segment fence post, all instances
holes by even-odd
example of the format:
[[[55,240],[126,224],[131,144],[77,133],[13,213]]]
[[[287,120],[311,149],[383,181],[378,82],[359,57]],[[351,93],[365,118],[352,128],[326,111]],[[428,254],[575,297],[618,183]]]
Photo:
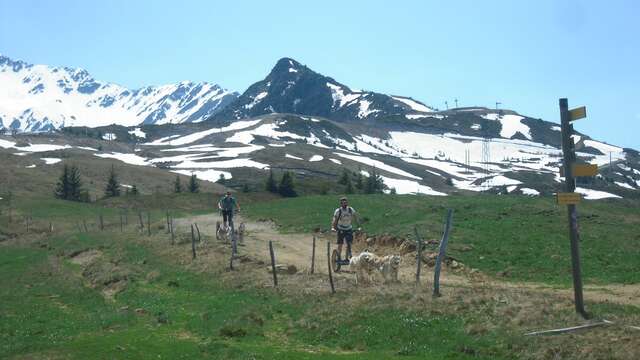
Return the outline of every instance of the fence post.
[[[150,221],[150,212],[147,212],[147,222],[148,236],[151,236]]]
[[[416,285],[419,285],[420,281],[421,270],[422,250],[422,241],[418,233],[417,226],[414,229],[416,238],[417,252],[417,259],[416,264],[417,262],[416,277]]]
[[[87,220],[83,219],[83,224],[85,233],[89,232],[88,231],[87,224],[86,225],[86,221]]]
[[[120,213],[120,231],[123,232],[123,215],[124,214]]]
[[[201,236],[198,225],[196,224],[198,223],[194,223],[195,227],[197,233],[198,243],[201,243]]]
[[[192,259],[195,259],[196,257],[195,237],[194,228],[193,223],[191,226],[192,250]]]
[[[269,241],[269,248],[271,260],[272,271],[273,275],[274,287],[277,287],[278,285],[276,268],[275,263],[275,257],[273,248],[272,241]]]
[[[99,217],[100,230],[103,231],[104,229],[103,216],[100,212]]]
[[[170,220],[170,224],[171,236],[172,245],[176,244],[175,243],[175,236],[173,223],[173,219],[171,216]]]
[[[140,224],[140,232],[143,233],[144,229],[144,222],[142,216],[142,212],[140,211],[138,211],[138,215]]]
[[[442,261],[443,261],[446,253],[446,249],[448,241],[450,231],[453,212],[453,209],[449,209],[448,211],[446,223],[442,239],[440,243],[438,256],[436,260],[436,264],[434,274],[434,287],[433,296],[437,297],[441,296],[439,289],[439,281]]]
[[[169,210],[166,210],[166,223],[167,227],[166,232],[168,235],[170,232],[170,219]]]
[[[316,241],[316,237],[314,234],[312,242],[312,251],[311,264],[311,268],[310,273],[313,274],[314,274],[315,266],[315,259]]]
[[[331,289],[332,294],[335,294],[335,289],[332,274],[331,264],[330,247],[330,243],[328,240],[327,245],[327,257],[328,271]]]

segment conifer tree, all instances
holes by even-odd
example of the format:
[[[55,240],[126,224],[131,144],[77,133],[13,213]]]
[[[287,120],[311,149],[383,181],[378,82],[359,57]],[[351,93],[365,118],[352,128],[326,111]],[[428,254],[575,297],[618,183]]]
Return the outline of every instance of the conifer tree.
[[[131,195],[135,196],[139,194],[139,192],[136,185],[134,184],[133,184],[131,189],[130,192]]]
[[[199,191],[199,185],[196,174],[192,174],[190,180],[188,188],[189,192],[194,193],[200,192]]]
[[[176,175],[176,179],[174,183],[174,192],[176,193],[180,193],[183,191],[179,175]]]
[[[69,188],[69,166],[65,164],[63,168],[63,172],[60,177],[56,185],[55,189],[54,194],[56,198],[65,200],[69,198],[70,189]]]
[[[377,172],[376,168],[373,168],[371,174],[366,180],[364,188],[364,192],[368,194],[381,193],[384,188],[384,183],[381,176]]]
[[[343,171],[341,176],[338,181],[338,184],[345,185],[347,185],[347,182],[350,181],[350,175],[349,171],[345,168],[343,168]]]
[[[82,201],[89,202],[89,198],[88,193],[84,194],[82,188],[82,183],[79,170],[75,164],[70,167],[68,178],[69,190],[69,195],[68,199],[75,201]]]
[[[226,182],[226,178],[224,174],[225,173],[221,173],[219,176],[219,180],[218,178],[217,183],[222,184],[224,185]]]
[[[354,193],[354,188],[351,179],[350,175],[349,177],[346,178],[345,191],[346,194],[350,194]]]
[[[355,188],[360,191],[363,191],[364,187],[364,181],[362,172],[360,167],[356,176],[356,181]]]
[[[295,197],[298,195],[297,194],[294,187],[293,176],[291,172],[287,171],[283,173],[280,184],[278,188],[280,194],[284,197]]]
[[[278,188],[276,182],[274,178],[273,171],[271,168],[269,171],[269,177],[268,177],[265,185],[265,189],[268,191],[273,193],[277,193],[278,192]]]
[[[111,169],[105,190],[105,197],[109,198],[110,197],[115,197],[120,196],[120,185],[117,179],[117,178],[113,164],[111,168]]]

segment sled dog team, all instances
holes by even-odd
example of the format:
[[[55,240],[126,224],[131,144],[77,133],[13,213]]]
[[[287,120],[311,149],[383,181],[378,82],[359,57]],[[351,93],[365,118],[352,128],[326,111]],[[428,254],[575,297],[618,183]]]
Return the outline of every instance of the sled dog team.
[[[370,282],[375,271],[379,271],[382,275],[385,283],[392,282],[398,282],[398,271],[401,260],[400,255],[391,255],[380,257],[368,251],[368,249],[353,257],[349,261],[350,268],[356,272],[356,283],[366,283]],[[353,222],[355,221],[359,227],[360,223],[359,215],[353,208],[348,205],[348,200],[345,196],[340,199],[340,206],[334,212],[331,230],[337,232],[338,260],[342,255],[342,247],[345,242],[347,243],[347,249],[350,249],[353,241]],[[347,250],[347,257],[351,254]]]

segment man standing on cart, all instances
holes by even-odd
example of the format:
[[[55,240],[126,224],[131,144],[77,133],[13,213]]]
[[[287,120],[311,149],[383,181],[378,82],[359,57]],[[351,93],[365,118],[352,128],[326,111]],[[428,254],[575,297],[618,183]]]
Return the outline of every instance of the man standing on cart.
[[[337,231],[337,241],[338,247],[337,251],[339,260],[341,259],[342,251],[342,247],[345,242],[347,243],[346,259],[348,260],[351,255],[351,247],[353,240],[353,227],[352,223],[354,219],[359,227],[360,223],[359,215],[353,208],[348,205],[348,200],[345,196],[340,199],[340,207],[335,210],[334,212],[332,224],[332,231]]]

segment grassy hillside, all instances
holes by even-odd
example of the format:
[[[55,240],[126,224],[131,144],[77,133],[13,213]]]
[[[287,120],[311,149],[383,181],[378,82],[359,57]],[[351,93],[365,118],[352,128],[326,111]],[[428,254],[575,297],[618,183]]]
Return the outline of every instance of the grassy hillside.
[[[452,287],[447,296],[437,300],[408,284],[401,287],[377,288],[352,287],[343,278],[337,295],[328,294],[325,276],[302,274],[282,278],[279,290],[272,289],[262,263],[251,261],[239,264],[241,271],[227,271],[227,248],[218,244],[199,248],[199,258],[191,261],[189,243],[172,245],[163,227],[164,210],[169,203],[175,215],[185,217],[210,211],[211,194],[152,195],[83,204],[42,198],[28,198],[15,211],[16,217],[31,213],[36,223],[27,234],[22,220],[7,224],[5,211],[0,218],[0,228],[10,236],[0,240],[0,358],[19,359],[63,358],[74,359],[104,358],[319,359],[384,359],[393,357],[443,359],[580,358],[597,358],[605,354],[634,356],[634,339],[621,328],[576,338],[533,339],[521,337],[525,329],[551,328],[576,322],[571,303],[561,297],[504,289]],[[531,226],[565,230],[562,213],[545,199],[501,197],[441,198],[390,196],[354,196],[351,203],[366,216],[365,228],[369,231],[407,233],[415,221],[428,238],[438,238],[447,206],[456,209],[451,247],[468,243],[474,250],[457,254],[465,263],[487,270],[509,261],[515,278],[563,283],[561,267],[547,260],[552,249],[538,260],[525,260],[532,251],[526,240],[543,242],[543,230],[531,231]],[[263,193],[239,197],[251,216],[275,218],[288,231],[327,227],[327,214],[335,205],[335,197],[324,196],[279,200]],[[608,227],[607,245],[623,246],[623,241],[615,242],[616,235],[629,234],[638,220],[637,208],[616,203],[591,203],[582,212],[600,222],[623,219],[625,226]],[[152,217],[152,237],[138,233],[134,220],[121,233],[116,223],[122,208],[150,210]],[[627,248],[628,255],[616,251],[617,261],[597,277],[585,270],[589,280],[617,279],[634,281],[636,274],[624,274],[638,254]],[[639,320],[636,306],[588,303],[594,316],[635,323]],[[560,233],[552,240],[562,259],[566,259],[566,236]],[[96,230],[96,216],[102,213],[108,226],[104,232]],[[90,223],[88,234],[77,230],[76,222],[86,220]],[[527,269],[534,274],[540,270],[560,272],[554,275],[526,276]],[[598,227],[585,220],[582,227],[585,234]],[[53,234],[45,233],[48,220],[57,223]],[[585,265],[592,261],[590,246],[585,245]],[[620,340],[616,348],[606,348],[613,337]],[[595,242],[586,236],[582,244]],[[595,342],[597,349],[586,346]]]
[[[447,208],[454,209],[453,227],[450,240],[450,253],[466,265],[491,274],[506,271],[510,279],[570,284],[570,258],[566,207],[557,206],[551,198],[533,198],[522,196],[454,196],[444,197],[373,195],[352,195],[349,202],[364,218],[363,230],[371,234],[389,233],[396,236],[413,238],[413,229],[415,225],[425,239],[441,239]],[[578,207],[581,238],[582,263],[585,281],[592,283],[614,282],[619,283],[640,283],[638,268],[640,234],[636,231],[640,226],[640,204],[632,201],[602,200],[598,201],[585,201]],[[328,230],[333,210],[338,206],[337,196],[313,196],[259,203],[245,209],[252,218],[272,219],[285,231],[311,232],[317,229]]]

